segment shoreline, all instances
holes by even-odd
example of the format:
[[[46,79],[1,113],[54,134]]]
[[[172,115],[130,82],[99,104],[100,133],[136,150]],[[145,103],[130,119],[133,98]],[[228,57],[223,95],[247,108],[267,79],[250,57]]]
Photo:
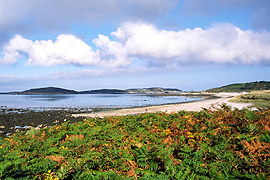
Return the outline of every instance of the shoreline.
[[[229,100],[233,98],[233,97],[242,94],[240,93],[212,93],[208,96],[213,95],[217,97],[218,98],[212,99],[205,99],[198,101],[187,102],[176,104],[163,105],[153,106],[143,107],[133,108],[123,109],[93,113],[88,113],[72,114],[73,117],[78,117],[95,118],[97,117],[102,118],[108,116],[120,116],[136,114],[149,113],[164,112],[168,113],[177,112],[182,110],[189,111],[201,111],[203,107],[207,109],[211,108],[215,109],[220,107],[223,103],[225,103],[233,108],[237,108],[239,109],[246,108],[251,105],[253,104],[249,103],[241,103],[229,102]]]
[[[20,131],[21,132],[25,132],[32,128],[39,129],[61,124],[65,122],[75,123],[76,122],[81,121],[84,119],[81,117],[72,117],[73,111],[57,110],[35,111],[30,111],[32,110],[27,111],[23,110],[18,112],[18,109],[15,111],[8,111],[7,113],[1,112],[0,115],[0,140],[13,134],[16,132]]]
[[[232,107],[241,109],[241,108],[250,106],[252,104],[242,103],[238,103],[228,102],[231,98],[241,93],[220,93],[216,94],[210,93],[203,93],[204,98],[198,101],[184,102],[176,104],[168,104],[151,106],[135,107],[126,108],[118,109],[103,109],[101,108],[93,109],[92,108],[90,112],[89,109],[79,109],[81,108],[73,109],[44,109],[40,111],[36,111],[32,109],[21,109],[2,107],[2,110],[0,112],[0,138],[8,136],[18,131],[25,132],[31,128],[36,128],[49,127],[53,125],[58,125],[64,122],[68,121],[71,123],[81,121],[85,118],[97,117],[102,118],[106,116],[121,116],[133,114],[164,112],[168,113],[177,112],[182,110],[191,111],[198,111],[202,110],[202,107],[209,108],[213,107],[218,108],[220,103],[225,103]],[[194,95],[199,97],[200,94],[195,93]]]

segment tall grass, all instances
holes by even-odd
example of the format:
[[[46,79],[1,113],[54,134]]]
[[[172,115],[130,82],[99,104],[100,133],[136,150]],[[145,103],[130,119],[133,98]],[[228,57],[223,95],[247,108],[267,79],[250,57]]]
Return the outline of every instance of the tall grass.
[[[270,90],[266,90],[262,91],[253,91],[247,94],[243,94],[235,97],[230,101],[234,102],[238,102],[251,103],[253,104],[253,107],[266,108],[270,107]]]

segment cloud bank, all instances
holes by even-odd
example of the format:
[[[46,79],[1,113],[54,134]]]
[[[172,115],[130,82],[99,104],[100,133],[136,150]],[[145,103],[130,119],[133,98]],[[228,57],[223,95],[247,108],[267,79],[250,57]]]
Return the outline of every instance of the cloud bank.
[[[231,24],[217,24],[205,29],[199,28],[174,31],[159,29],[154,25],[142,22],[135,23],[126,23],[119,27],[116,31],[111,33],[111,38],[101,34],[93,41],[96,46],[96,50],[75,36],[70,34],[62,34],[58,36],[55,42],[51,40],[46,40],[34,41],[26,39],[19,35],[14,36],[9,43],[4,46],[0,59],[0,64],[15,64],[20,58],[27,57],[27,65],[52,66],[70,64],[86,66],[109,67],[125,67],[130,65],[139,59],[144,61],[152,66],[180,66],[184,64],[198,64],[202,63],[225,64],[251,64],[270,63],[270,32],[254,32],[250,30],[243,30]]]
[[[29,0],[25,1],[17,0],[10,0],[6,1],[0,1],[0,13],[1,21],[0,25],[4,25],[21,22],[28,19],[28,22],[34,23],[37,25],[41,25],[37,22],[39,21],[43,24],[48,25],[58,24],[65,25],[75,21],[83,22],[87,21],[94,22],[98,22],[98,21],[128,18],[136,19],[138,18],[146,20],[148,19],[151,20],[161,17],[177,5],[177,0],[125,0],[79,0],[81,1],[73,0],[51,0],[43,1]]]
[[[270,1],[268,0],[236,0],[238,1],[232,0],[188,0],[183,2],[182,7],[183,5],[183,11],[189,14],[190,16],[190,14],[195,15],[210,16],[214,14],[222,14],[222,11],[228,11],[242,9],[246,9],[250,11],[251,15],[250,20],[253,27],[260,30],[270,30],[270,18]]]
[[[179,11],[194,15],[204,15],[208,16],[212,14],[217,14],[221,12],[239,8],[242,9],[247,9],[250,11],[251,17],[248,18],[256,29],[270,30],[270,1],[268,0],[217,0],[165,0],[101,0],[82,0],[78,1],[74,0],[49,0],[45,1],[29,0],[24,1],[20,0],[0,0],[0,46],[13,36],[15,34],[27,35],[36,33],[37,32],[56,32],[60,30],[67,32],[73,24],[89,24],[87,25],[110,23],[117,23],[125,21],[136,21],[157,22],[167,17],[171,13],[180,9]],[[179,18],[185,18],[185,13]]]
[[[77,23],[96,24],[111,22],[118,22],[130,20],[136,20],[153,21],[158,20],[164,16],[176,6],[178,0],[101,0],[64,0],[48,0],[44,1],[36,0],[28,0],[24,1],[20,0],[0,0],[0,45],[15,34],[24,34],[36,32],[36,31],[49,32],[57,30],[64,30],[69,29],[69,26]]]

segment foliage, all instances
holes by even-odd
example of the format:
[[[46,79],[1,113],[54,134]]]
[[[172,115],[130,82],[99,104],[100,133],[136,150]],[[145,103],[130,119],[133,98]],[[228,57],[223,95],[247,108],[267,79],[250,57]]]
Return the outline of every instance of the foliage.
[[[270,90],[270,82],[266,81],[261,81],[257,82],[258,81],[254,82],[244,83],[240,83],[232,84],[228,85],[217,88],[212,88],[214,89],[205,90],[208,92],[216,92],[214,93],[223,92],[246,92],[260,90]]]
[[[238,96],[236,96],[230,101],[237,102],[252,103],[254,107],[265,108],[269,108],[270,106],[270,90],[266,90],[262,91],[254,91],[247,94],[243,94]]]
[[[270,175],[270,109],[256,111],[232,109],[224,104],[221,109],[213,111],[205,109],[199,112],[190,112],[182,111],[170,114],[160,113],[150,113],[117,117],[95,118],[72,124],[66,122],[61,125],[39,130],[31,130],[26,134],[19,133],[0,141],[0,179],[129,179],[267,179]]]

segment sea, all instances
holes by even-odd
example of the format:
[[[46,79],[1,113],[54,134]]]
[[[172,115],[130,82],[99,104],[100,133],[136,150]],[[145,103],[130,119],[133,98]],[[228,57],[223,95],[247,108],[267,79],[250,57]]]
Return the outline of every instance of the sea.
[[[0,106],[7,108],[121,108],[138,107],[158,105],[180,103],[194,101],[203,100],[199,97],[189,97],[172,95],[168,96],[163,96],[140,94],[72,94],[50,95],[14,95],[0,94]]]

